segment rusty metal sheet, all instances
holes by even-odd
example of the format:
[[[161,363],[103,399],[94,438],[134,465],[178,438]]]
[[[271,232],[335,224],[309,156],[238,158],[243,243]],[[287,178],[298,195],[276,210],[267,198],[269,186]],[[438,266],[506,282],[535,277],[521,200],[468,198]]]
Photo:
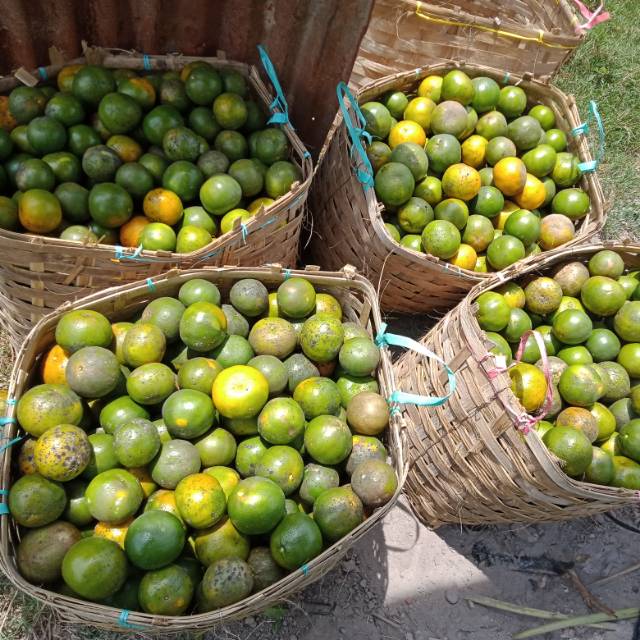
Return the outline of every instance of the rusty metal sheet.
[[[279,74],[280,80],[290,105],[291,119],[300,136],[313,152],[318,152],[337,109],[335,87],[338,82],[349,78],[360,43],[369,21],[374,0],[60,0],[0,0],[0,73],[6,74],[21,66],[31,69],[49,63],[48,48],[53,45],[62,50],[70,58],[81,54],[81,41],[105,47],[117,47],[152,54],[181,52],[190,55],[213,55],[223,50],[228,58],[258,64],[257,43],[265,45]]]

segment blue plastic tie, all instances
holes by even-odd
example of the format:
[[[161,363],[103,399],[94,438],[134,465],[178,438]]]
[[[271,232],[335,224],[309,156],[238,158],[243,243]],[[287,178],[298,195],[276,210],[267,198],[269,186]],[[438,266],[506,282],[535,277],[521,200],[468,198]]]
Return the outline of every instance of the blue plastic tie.
[[[7,490],[1,489],[0,490],[0,495],[7,495],[10,493]]]
[[[128,618],[131,610],[123,609],[120,614],[118,621],[119,625],[124,628],[131,629],[136,629],[140,630],[145,628],[142,626],[136,625],[128,622]]]
[[[287,269],[289,268],[283,270],[283,276],[284,280],[286,280],[290,278],[292,274],[291,273],[291,269]]]
[[[143,249],[142,245],[138,246],[132,254],[125,253],[123,247],[119,245],[115,245],[115,258],[119,260],[126,260],[124,259],[134,260],[138,259]]]
[[[13,406],[17,404],[17,402],[15,398],[7,398],[5,401],[6,405],[11,406]]]
[[[0,446],[0,452],[2,452],[24,439],[25,436],[19,436]]]
[[[510,78],[510,72],[505,72],[503,79],[503,83],[508,83]]]
[[[303,575],[307,576],[309,571],[309,568],[307,564],[303,564],[300,568],[303,574]]]
[[[303,158],[307,159],[311,157],[311,155],[309,151],[307,150],[305,150],[303,154]]]
[[[449,391],[447,395],[441,397],[435,396],[427,396],[395,390],[388,399],[389,403],[406,404],[414,404],[418,406],[441,406],[448,400],[455,391],[456,387],[456,379],[455,374],[442,358],[419,343],[414,340],[407,337],[385,332],[387,327],[386,323],[382,323],[380,333],[375,337],[375,342],[378,347],[389,346],[397,346],[414,351],[428,358],[433,359],[440,363],[445,368],[448,377]]]
[[[43,67],[38,67],[38,72],[40,76],[43,81],[47,81],[49,79],[48,74],[45,68]]]
[[[248,228],[246,224],[241,222],[240,224],[241,234],[243,244],[246,244],[247,237],[249,233],[249,232]]]
[[[149,289],[153,292],[154,292],[158,289],[157,288],[155,284],[152,280],[151,278],[147,278],[146,281],[146,283]]]
[[[10,513],[8,507],[6,503],[0,503],[0,515],[7,515]]]
[[[589,133],[589,125],[587,121],[586,121],[575,127],[570,131],[571,135],[575,137],[579,135]]]
[[[258,45],[258,49],[261,61],[267,75],[272,85],[276,95],[270,106],[272,114],[267,124],[273,124],[290,125],[288,105],[284,95],[274,66],[266,50],[263,45]]]
[[[261,225],[258,229],[262,229],[272,224],[276,221],[276,217],[272,217]]]
[[[8,417],[4,416],[5,417],[0,417],[0,426],[2,426],[16,422],[16,419],[12,417]]]
[[[150,71],[152,68],[150,62],[149,56],[147,54],[143,54],[143,66],[144,70]]]
[[[370,144],[372,140],[371,135],[364,129],[366,121],[355,99],[347,86],[344,82],[340,82],[337,86],[336,90],[338,99],[344,122],[351,140],[351,158],[356,152],[364,166],[364,170],[361,166],[356,166],[356,175],[358,179],[365,188],[372,188],[374,184],[374,173],[373,168],[364,148],[362,141],[362,137]],[[356,115],[360,126],[355,126],[348,111],[344,101],[344,97],[347,97]]]
[[[598,145],[595,156],[595,160],[583,162],[578,164],[578,167],[582,173],[587,173],[594,172],[602,161],[604,157],[605,149],[605,135],[603,123],[597,107],[597,103],[592,99],[589,103],[589,114],[587,122],[591,121],[592,117],[595,120],[598,132]]]
[[[398,406],[394,405],[390,405],[389,410],[390,417],[391,416],[396,416],[401,415],[402,411],[401,410]],[[391,402],[390,398],[386,401]]]

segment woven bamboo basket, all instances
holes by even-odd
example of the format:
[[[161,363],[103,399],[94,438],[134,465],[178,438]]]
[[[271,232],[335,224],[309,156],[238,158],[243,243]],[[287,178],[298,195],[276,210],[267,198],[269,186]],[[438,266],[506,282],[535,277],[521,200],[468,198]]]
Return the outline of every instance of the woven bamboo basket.
[[[539,78],[548,82],[584,39],[585,31],[580,28],[580,21],[569,0],[558,0],[551,2],[544,0],[433,0],[426,2],[411,0],[376,0],[368,28],[361,43],[350,81],[351,86],[355,88],[388,75],[448,60],[472,61],[478,64],[493,66],[498,59],[505,71],[519,75],[532,71]]]
[[[250,221],[215,239],[206,247],[188,254],[180,254],[163,251],[143,251],[102,244],[89,245],[55,238],[0,230],[0,323],[10,335],[12,345],[16,351],[34,324],[43,316],[64,303],[107,288],[157,275],[172,268],[189,268],[208,265],[217,266],[231,265],[248,266],[276,263],[291,267],[295,266],[298,256],[298,246],[306,199],[312,175],[312,164],[310,155],[289,123],[282,126],[291,144],[293,161],[301,169],[302,181],[294,184],[292,190],[266,209],[261,209]],[[267,111],[273,99],[254,66],[219,58],[195,58],[178,55],[150,56],[121,54],[113,55],[103,49],[89,48],[86,58],[110,68],[123,68],[141,70],[164,70],[179,69],[191,61],[202,59],[219,69],[231,69],[243,74],[253,93]],[[20,83],[15,77],[0,78],[0,92],[7,92]],[[49,66],[39,74],[43,77],[55,77],[62,65]],[[83,62],[84,58],[72,62]]]
[[[638,502],[638,491],[592,484],[572,479],[563,473],[557,460],[552,457],[534,429],[524,434],[516,427],[527,414],[512,392],[508,373],[496,373],[496,360],[488,351],[489,342],[476,321],[474,300],[483,292],[526,274],[543,274],[556,265],[573,260],[587,262],[592,254],[604,248],[612,249],[623,257],[627,266],[640,267],[640,245],[591,245],[557,250],[541,258],[528,269],[513,269],[503,278],[496,278],[474,288],[467,298],[441,320],[420,342],[443,358],[456,373],[457,388],[446,405],[430,410],[407,406],[407,417],[413,426],[409,432],[409,472],[406,485],[406,492],[416,515],[429,526],[435,527],[445,523],[486,524],[496,523],[556,521],[591,515]],[[448,379],[435,363],[424,364],[410,352],[401,357],[394,367],[398,385],[420,393],[438,393]]]
[[[408,249],[393,240],[385,229],[382,214],[383,207],[372,188],[363,187],[357,175],[367,171],[362,158],[356,152],[341,113],[338,113],[319,159],[310,197],[314,218],[311,251],[315,263],[333,271],[345,264],[354,264],[379,288],[382,310],[411,313],[448,310],[463,298],[475,284],[495,277],[495,273],[480,273],[457,267],[435,257]],[[502,84],[506,74],[493,68],[475,65],[439,64],[392,76],[371,83],[357,93],[356,102],[361,103],[374,99],[392,88],[408,92],[414,91],[422,78],[432,74],[443,74],[454,68],[461,68],[472,77],[481,75],[491,77]],[[582,122],[574,99],[554,87],[535,80],[512,76],[510,81],[522,87],[532,103],[548,105],[554,111],[559,128],[570,132]],[[602,189],[595,173],[585,173],[579,184],[591,197],[591,211],[578,224],[575,238],[563,247],[584,243],[603,226],[605,219],[605,204]],[[583,135],[569,138],[569,148],[584,162],[592,162],[592,154],[587,138]],[[350,103],[346,111],[354,124],[358,121],[354,106]],[[518,264],[523,266],[534,260],[534,256],[521,260]]]
[[[287,598],[295,592],[320,578],[337,564],[351,546],[380,521],[395,503],[402,490],[407,471],[406,430],[400,411],[393,411],[385,442],[398,478],[398,489],[390,502],[375,511],[359,526],[302,568],[291,573],[273,585],[233,605],[207,613],[187,616],[158,616],[121,610],[61,595],[29,583],[18,572],[15,559],[16,549],[20,537],[18,528],[8,515],[0,518],[0,568],[17,588],[51,607],[62,622],[85,624],[121,631],[128,629],[149,633],[175,633],[191,630],[207,630],[215,623],[249,616]],[[323,272],[314,270],[290,271],[275,265],[261,268],[211,268],[170,272],[153,278],[150,284],[144,281],[110,289],[103,294],[97,293],[73,303],[69,303],[43,318],[32,330],[20,351],[13,370],[8,396],[17,401],[29,386],[41,356],[54,342],[55,327],[62,314],[71,309],[95,309],[114,321],[131,317],[157,296],[176,296],[182,283],[195,277],[215,282],[224,296],[236,280],[255,277],[269,288],[275,288],[288,277],[298,275],[308,279],[318,290],[332,293],[341,303],[345,318],[366,328],[373,337],[384,330],[375,292],[370,283],[349,267],[340,272]],[[9,403],[6,430],[2,438],[1,485],[6,491],[11,485],[14,470],[12,462],[17,452],[11,445],[21,436],[15,422],[15,403]],[[388,350],[383,347],[377,376],[381,394],[388,398],[396,388]]]

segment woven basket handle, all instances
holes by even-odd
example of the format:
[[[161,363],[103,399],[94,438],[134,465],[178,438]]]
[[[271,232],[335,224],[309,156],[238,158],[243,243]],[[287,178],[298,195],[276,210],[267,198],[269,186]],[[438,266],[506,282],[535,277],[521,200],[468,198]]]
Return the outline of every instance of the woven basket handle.
[[[351,158],[357,153],[359,157],[359,163],[355,170],[357,178],[365,188],[372,188],[374,185],[374,171],[362,141],[364,139],[370,144],[372,140],[371,135],[365,130],[366,122],[365,118],[356,100],[348,87],[344,82],[340,82],[336,88],[339,105],[347,131],[351,140]],[[354,123],[348,108],[345,102],[345,98],[347,98],[355,115],[357,124]]]
[[[283,125],[290,124],[289,116],[288,105],[281,86],[274,66],[266,50],[263,45],[258,45],[258,50],[263,67],[271,83],[275,93],[275,97],[269,106],[272,114],[267,124],[279,124]]]
[[[449,392],[443,396],[428,396],[410,393],[398,390],[393,391],[388,401],[392,407],[392,414],[394,409],[399,410],[395,405],[404,404],[413,404],[419,406],[429,406],[433,407],[443,405],[451,396],[455,392],[456,386],[456,377],[454,372],[444,360],[423,345],[410,338],[391,333],[386,332],[386,323],[382,323],[380,332],[375,339],[376,344],[380,347],[389,346],[395,346],[411,350],[437,362],[443,366],[447,374],[449,387]]]
[[[596,125],[598,138],[597,147],[595,153],[595,159],[579,163],[578,167],[582,173],[590,173],[595,171],[604,158],[605,148],[605,133],[602,119],[598,109],[597,103],[592,99],[589,103],[589,111],[587,119],[582,123],[571,130],[571,134],[575,137],[588,134],[590,131],[590,125],[594,120]]]

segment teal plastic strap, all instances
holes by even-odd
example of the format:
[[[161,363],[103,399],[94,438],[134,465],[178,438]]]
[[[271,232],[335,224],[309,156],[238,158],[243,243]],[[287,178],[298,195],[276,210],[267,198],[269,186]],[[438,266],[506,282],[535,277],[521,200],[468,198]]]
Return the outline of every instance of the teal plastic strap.
[[[48,74],[45,68],[43,67],[38,67],[38,72],[42,80],[46,82],[49,79]]]
[[[303,564],[300,568],[301,572],[302,570],[303,575],[307,576],[308,574],[309,568],[307,564]]]
[[[151,278],[147,278],[146,281],[146,283],[150,291],[154,292],[158,289],[157,288],[155,284]]]
[[[285,281],[291,277],[291,270],[287,268],[283,270],[283,277]]]
[[[592,100],[589,103],[589,114],[586,122],[573,130],[574,135],[579,134],[585,134],[589,132],[589,124],[592,119],[595,120],[598,134],[598,145],[596,151],[594,160],[584,162],[577,164],[582,173],[587,173],[594,172],[600,164],[604,158],[605,148],[605,135],[603,123],[596,102]],[[585,129],[580,131],[577,129]]]
[[[12,417],[8,417],[4,416],[0,418],[0,426],[2,426],[16,422],[16,419]]]
[[[4,515],[9,514],[9,511],[8,507],[6,503],[2,502],[1,504],[0,502],[0,515]],[[0,495],[2,495],[6,496],[10,493],[6,490],[0,490]]]
[[[128,629],[135,629],[140,630],[145,628],[142,626],[133,624],[128,622],[128,618],[130,613],[130,611],[126,609],[123,609],[119,616],[118,622],[121,627]]]
[[[11,406],[13,406],[17,404],[17,402],[15,398],[7,398],[5,401],[6,405]]]
[[[249,233],[248,227],[245,223],[241,223],[240,225],[241,231],[241,235],[243,244],[246,244],[247,237]]]
[[[115,258],[119,260],[126,260],[124,259],[134,260],[138,259],[143,249],[142,245],[138,246],[133,253],[129,254],[125,252],[123,247],[119,245],[115,245],[114,249],[115,251]]]
[[[283,125],[290,124],[288,110],[288,106],[273,64],[263,45],[258,45],[258,50],[262,64],[276,94],[275,98],[270,105],[270,109],[272,113],[272,117],[268,120],[268,124],[279,124]]]
[[[152,69],[150,62],[149,56],[147,54],[143,54],[143,66],[144,70],[149,71]]]
[[[447,373],[449,387],[449,391],[447,395],[441,397],[435,396],[427,396],[409,393],[397,390],[393,392],[389,398],[389,402],[401,404],[414,404],[418,406],[441,406],[448,400],[455,391],[456,387],[456,379],[455,374],[442,358],[416,341],[410,338],[386,332],[387,323],[383,323],[380,332],[375,340],[376,344],[380,347],[385,346],[397,346],[414,351],[428,358],[435,360],[443,366]]]
[[[584,122],[571,130],[571,133],[574,137],[578,135],[589,133],[589,125],[587,121]]]
[[[24,439],[25,436],[19,436],[5,443],[0,446],[0,452],[2,452]]]
[[[364,128],[367,123],[357,102],[348,87],[344,82],[340,82],[337,86],[336,90],[339,104],[343,117],[344,122],[351,140],[351,156],[357,153],[365,168],[358,166],[356,170],[356,176],[363,186],[371,189],[374,185],[374,171],[362,141],[363,137],[369,143],[373,142],[371,136]],[[354,125],[344,100],[345,96],[348,99],[357,117],[359,126]]]
[[[510,78],[510,74],[509,72],[505,72],[503,79],[503,83],[506,84],[508,83]]]

